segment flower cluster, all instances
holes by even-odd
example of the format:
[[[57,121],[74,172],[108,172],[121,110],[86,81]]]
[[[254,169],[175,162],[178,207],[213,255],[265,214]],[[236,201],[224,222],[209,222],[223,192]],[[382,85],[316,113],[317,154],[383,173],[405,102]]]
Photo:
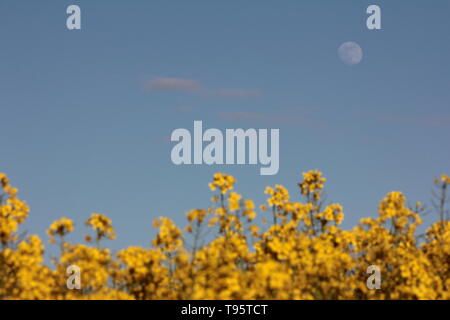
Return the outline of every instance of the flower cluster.
[[[450,185],[450,176],[444,174],[439,178],[435,178],[435,183],[437,184]]]
[[[405,196],[399,191],[389,192],[380,202],[377,216],[362,219],[354,228],[345,231],[340,226],[344,218],[344,208],[338,203],[325,204],[322,195],[326,178],[317,170],[303,173],[303,179],[299,184],[301,198],[294,200],[282,185],[266,188],[267,200],[259,215],[253,201],[234,191],[235,179],[230,175],[216,174],[210,186],[216,192],[209,208],[191,210],[187,214],[186,234],[169,218],[160,217],[152,224],[159,230],[148,247],[129,247],[114,253],[100,245],[101,240],[116,238],[111,219],[102,214],[92,214],[85,224],[94,230],[96,246],[91,246],[92,237],[87,238],[89,244],[74,244],[66,241],[66,236],[74,230],[73,220],[63,218],[52,223],[47,232],[52,244],[59,238],[60,253],[47,264],[44,258],[44,243],[35,235],[24,238],[18,230],[28,215],[28,207],[17,197],[18,191],[11,186],[6,175],[0,173],[0,299],[446,299],[450,299],[450,221],[445,219],[447,190],[450,183],[450,177],[444,175],[434,181],[443,200],[438,207],[441,219],[429,227],[423,235],[417,236],[417,229],[422,223],[421,215],[422,203],[409,207]],[[381,289],[373,290],[367,286],[368,266],[377,266],[381,272]],[[67,288],[67,270],[72,266],[79,268],[81,288],[73,291]]]
[[[220,190],[221,194],[224,194],[233,189],[233,188],[235,181],[234,177],[232,176],[220,173],[216,173],[213,178],[213,182],[209,184],[210,189],[214,192],[217,188]]]
[[[9,243],[17,241],[17,237],[16,232],[17,232],[20,224],[23,224],[28,216],[29,209],[26,204],[17,197],[18,190],[10,185],[9,180],[4,173],[0,173],[0,190],[3,190],[3,194],[0,192],[0,244],[5,248]]]
[[[74,225],[72,220],[64,217],[52,223],[47,231],[47,233],[50,239],[50,243],[54,243],[56,242],[55,237],[56,236],[63,238],[66,234],[71,233],[74,229]]]
[[[303,173],[303,182],[299,183],[300,190],[302,195],[308,196],[312,196],[315,200],[319,200],[321,192],[324,187],[324,183],[326,182],[326,178],[323,177],[321,172],[317,170],[313,170],[305,173]]]
[[[102,214],[93,213],[89,219],[85,223],[86,225],[91,227],[96,233],[96,240],[97,242],[104,238],[109,239],[115,239],[116,237],[114,230],[112,226],[112,221],[106,216]],[[89,235],[85,239],[89,242],[93,240]]]

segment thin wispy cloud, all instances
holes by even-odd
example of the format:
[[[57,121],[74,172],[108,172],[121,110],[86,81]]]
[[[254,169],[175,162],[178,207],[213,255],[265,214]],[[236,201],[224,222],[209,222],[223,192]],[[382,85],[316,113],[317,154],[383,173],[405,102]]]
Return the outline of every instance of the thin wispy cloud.
[[[233,98],[255,98],[261,96],[261,92],[253,90],[232,89],[220,89],[218,90],[214,90],[209,93],[211,95],[220,97]]]
[[[298,114],[286,113],[280,114],[282,113],[273,114],[269,113],[251,112],[219,112],[218,115],[222,120],[234,122],[243,122],[245,121],[261,123],[280,124],[290,124],[294,125],[301,124],[306,126],[313,125],[317,125],[317,121],[310,119]]]
[[[444,114],[429,114],[417,115],[419,114],[412,115],[403,113],[391,114],[386,114],[388,113],[381,114],[371,111],[366,110],[364,111],[357,111],[353,113],[354,116],[360,119],[379,122],[387,123],[410,126],[444,127],[450,126],[450,115]]]
[[[153,92],[181,92],[197,94],[206,96],[228,98],[255,98],[261,96],[261,92],[256,90],[251,90],[235,88],[217,89],[210,89],[198,81],[193,79],[170,77],[161,77],[150,80],[146,85],[146,91]]]
[[[394,116],[388,115],[390,116],[384,116],[380,117],[381,121],[390,122],[409,125],[417,125],[437,127],[446,126],[450,126],[450,116],[420,116],[398,115]]]
[[[149,91],[161,91],[184,92],[198,92],[203,89],[201,84],[195,80],[190,79],[174,78],[157,78],[149,81],[148,88]]]
[[[269,117],[265,114],[253,112],[219,112],[219,117],[224,120],[235,121],[256,120],[264,120],[268,118]]]
[[[182,113],[190,113],[194,111],[195,109],[194,107],[188,106],[179,106],[175,108],[175,111]]]

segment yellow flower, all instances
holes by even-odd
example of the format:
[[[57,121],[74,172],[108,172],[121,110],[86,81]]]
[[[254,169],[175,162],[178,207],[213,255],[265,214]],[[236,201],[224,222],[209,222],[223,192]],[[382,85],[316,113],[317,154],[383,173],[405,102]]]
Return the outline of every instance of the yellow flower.
[[[50,242],[53,243],[55,242],[55,236],[57,235],[63,238],[66,234],[71,233],[74,229],[73,221],[70,219],[64,217],[52,223],[47,231],[47,233],[50,239]]]
[[[289,201],[289,194],[287,190],[287,189],[280,185],[276,185],[275,188],[267,187],[266,188],[265,193],[271,195],[271,196],[267,201],[270,207],[271,206],[279,206],[283,205]]]
[[[326,178],[322,176],[321,172],[317,170],[314,170],[303,173],[303,181],[299,185],[301,190],[301,194],[307,196],[312,195],[315,200],[319,200],[322,190],[324,187],[324,183],[326,182]]]
[[[209,184],[211,191],[215,191],[217,187],[220,191],[222,195],[226,193],[230,190],[232,190],[235,182],[235,180],[233,176],[220,173],[216,173],[213,178],[213,182]]]
[[[0,193],[0,245],[6,246],[10,243],[16,241],[17,239],[16,233],[20,225],[23,224],[28,216],[29,210],[28,206],[17,197],[18,190],[10,185],[9,180],[4,173],[0,173],[0,186],[1,184]],[[4,194],[1,193],[2,189]]]
[[[91,227],[96,233],[96,240],[98,241],[104,238],[109,239],[115,239],[116,237],[115,232],[112,226],[112,222],[106,215],[95,213],[93,213],[90,217],[85,223],[86,225]]]
[[[441,179],[442,183],[446,184],[450,184],[450,176],[449,176],[445,174],[443,174],[442,176],[441,174]]]
[[[240,209],[240,205],[239,202],[242,196],[234,192],[231,192],[229,195],[228,199],[229,205],[231,211],[236,211]]]
[[[44,245],[38,236],[20,237],[19,228],[28,215],[28,207],[18,197],[18,190],[11,186],[5,174],[0,173],[0,297],[5,300],[20,299],[34,300],[39,299],[163,299],[167,300],[216,299],[238,300],[267,299],[407,299],[450,300],[450,221],[441,215],[439,220],[430,226],[418,242],[416,230],[422,221],[418,213],[424,207],[419,202],[414,210],[408,208],[406,197],[399,191],[389,193],[379,202],[378,217],[364,218],[353,229],[344,230],[339,227],[344,217],[342,205],[335,203],[324,205],[319,201],[325,180],[318,171],[306,172],[299,187],[308,202],[304,203],[291,200],[287,189],[279,185],[266,188],[270,213],[264,212],[261,221],[256,220],[256,203],[232,191],[234,178],[216,173],[212,187],[221,190],[210,208],[190,210],[186,215],[189,223],[184,231],[192,234],[193,242],[185,241],[183,232],[170,218],[160,217],[152,223],[159,230],[152,242],[152,248],[128,247],[115,254],[98,246],[98,240],[115,237],[111,220],[102,214],[93,214],[86,222],[95,232],[97,247],[61,241],[60,256],[52,259],[53,266],[48,268],[44,258]],[[51,241],[74,230],[72,219],[62,218],[51,224],[47,231]],[[371,290],[367,287],[368,267],[376,265],[382,273],[382,290]],[[81,290],[67,290],[69,268],[80,271]],[[448,176],[441,176],[434,181],[446,197]],[[273,224],[267,224],[267,215]],[[86,241],[93,242],[88,235]]]
[[[197,209],[189,211],[187,214],[186,213],[189,222],[191,223],[194,222],[201,223],[204,221],[206,214],[207,216],[207,211],[206,211],[202,209]]]
[[[183,243],[183,238],[181,230],[174,224],[172,220],[168,218],[161,217],[153,221],[154,227],[159,228],[159,232],[155,238],[152,242],[153,247],[158,247],[168,252],[177,250]]]

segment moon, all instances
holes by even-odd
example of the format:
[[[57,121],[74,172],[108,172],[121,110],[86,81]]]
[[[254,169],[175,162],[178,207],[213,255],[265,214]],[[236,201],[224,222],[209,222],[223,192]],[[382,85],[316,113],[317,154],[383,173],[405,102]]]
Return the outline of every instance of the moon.
[[[352,66],[350,65],[355,65],[359,64],[362,60],[363,56],[363,52],[361,47],[355,42],[345,42],[339,47],[338,51],[338,55],[341,60],[346,64]]]

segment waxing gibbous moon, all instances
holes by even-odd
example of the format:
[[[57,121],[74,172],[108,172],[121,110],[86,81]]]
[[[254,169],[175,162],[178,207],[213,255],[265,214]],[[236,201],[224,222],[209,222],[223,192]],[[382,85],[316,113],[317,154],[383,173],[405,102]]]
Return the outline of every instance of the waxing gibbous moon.
[[[361,47],[355,42],[345,42],[339,47],[338,51],[338,55],[339,57],[345,64],[350,65],[355,65],[360,63],[363,57],[363,52]]]

